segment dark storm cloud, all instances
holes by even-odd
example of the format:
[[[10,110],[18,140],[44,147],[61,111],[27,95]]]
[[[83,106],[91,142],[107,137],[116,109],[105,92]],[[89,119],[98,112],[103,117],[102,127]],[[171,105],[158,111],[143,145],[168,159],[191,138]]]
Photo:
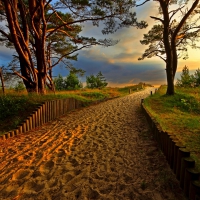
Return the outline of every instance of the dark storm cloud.
[[[136,84],[140,82],[157,83],[160,81],[162,82],[165,77],[165,71],[163,67],[159,64],[144,63],[138,62],[137,64],[135,63],[111,63],[107,60],[101,60],[98,58],[93,57],[93,59],[89,55],[89,58],[82,55],[79,56],[79,61],[73,63],[76,68],[80,68],[86,71],[85,75],[88,76],[92,74],[96,75],[100,70],[106,78],[109,83],[126,84]],[[83,83],[86,80],[82,79]]]

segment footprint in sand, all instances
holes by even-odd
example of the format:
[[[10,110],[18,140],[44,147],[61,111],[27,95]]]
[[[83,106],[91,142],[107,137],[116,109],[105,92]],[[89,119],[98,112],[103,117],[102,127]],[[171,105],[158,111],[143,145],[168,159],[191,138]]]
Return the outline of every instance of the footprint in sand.
[[[26,182],[24,186],[23,193],[36,193],[44,189],[45,188],[45,184],[44,183],[40,183],[36,181],[32,180],[31,180],[27,182]]]
[[[32,171],[30,170],[21,169],[19,170],[15,173],[13,174],[12,179],[13,180],[22,180],[20,179],[28,178],[26,177],[30,175]]]
[[[63,149],[58,149],[58,151],[56,155],[58,157],[62,157],[66,155],[65,150]]]
[[[50,188],[54,187],[58,185],[58,178],[56,177],[54,177],[50,179],[47,183],[48,187]]]
[[[49,174],[54,166],[54,162],[50,160],[51,161],[44,162],[40,165],[39,170],[42,175],[46,175]]]
[[[40,171],[35,170],[31,177],[34,178],[41,177],[42,176],[40,172]]]
[[[91,199],[98,199],[100,196],[99,192],[95,190],[90,187],[88,191],[88,198]]]
[[[10,185],[6,187],[4,187],[1,191],[1,195],[6,199],[13,199],[11,198],[10,197],[16,196],[18,192],[18,190],[17,190],[15,185]]]
[[[64,185],[73,179],[74,177],[72,174],[68,173],[64,175],[62,181]]]
[[[30,160],[30,156],[25,154],[25,155],[18,156],[18,160],[21,161],[26,160]]]

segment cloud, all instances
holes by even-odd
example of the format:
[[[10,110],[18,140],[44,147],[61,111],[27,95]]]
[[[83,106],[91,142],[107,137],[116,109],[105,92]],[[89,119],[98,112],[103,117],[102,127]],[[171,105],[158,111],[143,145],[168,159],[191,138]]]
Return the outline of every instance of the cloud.
[[[140,82],[144,82],[154,84],[159,84],[159,82],[165,83],[165,73],[164,66],[159,63],[140,62],[134,63],[121,62],[121,63],[114,62],[114,63],[109,61],[111,60],[107,59],[100,59],[106,55],[104,55],[101,57],[96,58],[96,57],[90,55],[86,56],[81,54],[79,58],[79,61],[73,63],[75,67],[80,68],[81,68],[86,71],[85,75],[88,76],[92,74],[96,75],[99,71],[101,71],[109,83],[109,86],[120,86],[125,85],[136,84]],[[82,82],[85,82],[85,78],[82,78]]]
[[[5,46],[0,46],[0,65],[7,65],[11,60],[12,62],[13,56],[15,52],[13,49],[6,48]]]

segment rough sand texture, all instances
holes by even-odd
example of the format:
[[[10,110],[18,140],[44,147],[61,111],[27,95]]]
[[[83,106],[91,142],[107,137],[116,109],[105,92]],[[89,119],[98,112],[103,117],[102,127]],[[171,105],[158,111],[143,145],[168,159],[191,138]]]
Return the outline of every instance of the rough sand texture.
[[[155,143],[152,139],[149,131],[148,126],[140,107],[141,98],[143,98],[154,89],[150,88],[144,91],[132,94],[128,96],[108,101],[103,103],[78,110],[69,113],[65,116],[50,123],[37,130],[27,133],[0,143],[0,199],[19,200],[31,199],[36,200],[71,200],[75,199],[86,200],[133,200],[184,200],[182,193],[162,154],[157,148]]]

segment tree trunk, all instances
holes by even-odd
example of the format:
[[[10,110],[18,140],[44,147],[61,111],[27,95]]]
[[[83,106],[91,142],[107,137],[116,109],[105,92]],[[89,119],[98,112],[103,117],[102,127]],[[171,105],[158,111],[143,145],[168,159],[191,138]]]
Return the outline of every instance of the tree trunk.
[[[38,92],[41,94],[46,94],[46,86],[47,70],[46,61],[44,53],[44,46],[42,36],[38,38],[35,38],[36,52],[37,67],[38,73]]]
[[[5,93],[5,88],[3,76],[3,71],[1,67],[0,69],[0,78],[2,86],[2,88],[3,96]]]
[[[38,75],[38,92],[43,95],[44,94],[46,94],[46,74],[43,72],[39,72]]]
[[[37,84],[34,82],[33,81],[31,77],[29,70],[28,72],[29,67],[26,65],[28,65],[26,61],[20,56],[19,57],[20,65],[21,75],[26,79],[23,79],[23,82],[25,86],[28,93],[33,93],[33,92],[37,93],[38,89],[37,91]]]
[[[44,16],[45,12],[44,3],[45,2],[41,1],[32,0],[31,4],[31,13],[33,17],[34,20],[33,25],[35,28],[35,37],[34,35],[35,43],[35,51],[37,64],[38,78],[38,92],[41,94],[46,94],[46,87],[47,69],[46,54],[45,50],[46,32],[46,22]],[[36,12],[35,9],[35,8],[37,8]]]
[[[169,95],[174,95],[175,92],[174,87],[174,78],[173,69],[171,63],[169,65],[168,63],[166,68],[167,80],[167,90],[166,94]]]
[[[160,0],[159,1],[163,14],[163,27],[164,25],[163,34],[163,41],[165,49],[166,55],[166,65],[167,83],[167,90],[166,94],[169,95],[174,95],[174,79],[173,66],[174,60],[173,53],[169,37],[170,33],[170,19],[168,9],[168,1]]]

